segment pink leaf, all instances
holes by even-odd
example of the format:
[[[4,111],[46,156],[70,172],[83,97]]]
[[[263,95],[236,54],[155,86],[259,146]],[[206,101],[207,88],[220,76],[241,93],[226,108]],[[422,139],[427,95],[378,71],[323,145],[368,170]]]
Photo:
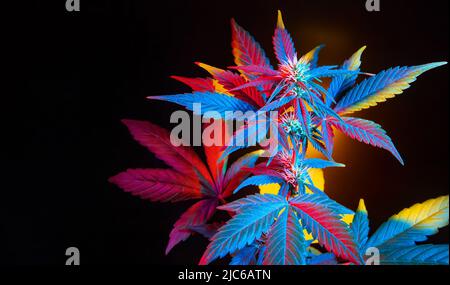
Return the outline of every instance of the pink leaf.
[[[278,11],[278,19],[277,26],[275,30],[275,33],[273,37],[273,43],[276,56],[278,60],[281,64],[285,64],[293,61],[297,59],[297,55],[292,38],[288,32],[285,28],[280,11]]]
[[[279,72],[274,70],[271,68],[269,68],[257,65],[250,65],[246,66],[238,66],[228,67],[231,69],[235,69],[246,72],[246,73],[262,75],[267,76],[275,76],[279,75]]]
[[[152,201],[169,202],[167,201],[174,202],[191,199],[201,198],[202,194],[200,190],[200,185],[197,179],[193,179],[189,176],[180,174],[175,171],[167,169],[130,169],[110,178],[109,182],[114,183],[125,191],[130,193],[143,199],[147,199]]]
[[[302,195],[304,196],[299,196],[290,201],[291,206],[293,206],[302,222],[302,224],[327,250],[333,252],[335,255],[350,261],[356,264],[361,264],[361,259],[359,255],[358,247],[355,242],[350,229],[345,223],[341,221],[339,216],[335,213],[330,205],[333,201],[324,195]]]
[[[262,97],[260,92],[253,86],[251,86],[237,90],[236,88],[247,83],[246,79],[243,77],[230,71],[225,71],[221,72],[216,72],[213,77],[228,90],[232,94],[237,98],[241,99],[252,105],[260,106],[264,106],[264,101]]]
[[[223,147],[228,144],[229,138],[229,134],[226,122],[222,120],[220,123],[221,129],[214,129],[214,135],[216,135],[221,131],[222,133],[220,139],[220,143],[217,145],[208,146],[204,145],[204,150],[209,168],[213,176],[213,178],[216,184],[216,192],[219,194],[221,187],[222,189],[222,184],[225,172],[226,162],[227,164],[227,159],[219,160],[223,152]],[[209,125],[210,128],[214,126]],[[214,141],[216,139],[211,137]],[[217,122],[213,123],[216,124]]]
[[[404,164],[402,159],[389,136],[386,133],[381,127],[381,126],[371,121],[366,120],[358,118],[348,117],[342,117],[344,123],[334,119],[331,121],[332,125],[345,134],[350,137],[364,143],[387,150],[393,154],[399,161],[402,165]]]
[[[166,255],[170,252],[172,248],[180,242],[186,240],[192,233],[191,227],[197,227],[205,224],[212,216],[215,212],[218,203],[216,199],[206,199],[196,203],[192,206],[185,212],[182,215],[179,219],[175,224],[173,229],[170,234],[169,242],[165,251]]]
[[[250,34],[236,23],[233,18],[231,22],[232,26],[232,42],[233,54],[235,58],[235,63],[238,65],[258,65],[270,68],[270,63],[261,47],[253,38]]]
[[[192,78],[177,76],[172,76],[170,77],[181,82],[189,86],[194,91],[198,91],[202,92],[205,91],[214,92],[215,90],[213,82],[211,78]]]
[[[165,162],[165,163],[181,173],[193,176],[196,174],[200,174],[210,185],[214,185],[209,171],[193,149],[183,146],[175,147],[171,141],[169,132],[166,130],[149,122],[125,119],[127,120],[121,120],[128,128],[134,139],[144,146],[151,152],[155,154],[157,158]]]

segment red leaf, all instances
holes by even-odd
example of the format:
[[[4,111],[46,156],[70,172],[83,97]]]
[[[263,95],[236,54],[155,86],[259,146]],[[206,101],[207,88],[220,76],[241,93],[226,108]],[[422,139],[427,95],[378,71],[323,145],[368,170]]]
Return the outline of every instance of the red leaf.
[[[174,227],[170,234],[170,238],[165,253],[168,254],[175,245],[182,241],[185,241],[192,233],[191,227],[195,227],[197,226],[204,225],[212,216],[215,213],[218,202],[216,199],[206,199],[196,203],[192,206],[185,212],[181,216],[178,221],[174,225]]]
[[[331,124],[336,128],[348,136],[361,142],[377,147],[387,150],[393,154],[399,161],[402,165],[404,164],[400,154],[398,152],[389,136],[386,133],[381,127],[381,126],[371,121],[366,120],[358,118],[348,117],[341,117],[345,122],[345,124],[335,119],[331,120]]]
[[[361,259],[359,256],[358,248],[351,234],[351,231],[346,224],[341,221],[339,216],[333,212],[333,210],[325,203],[332,201],[322,195],[305,195],[302,197],[297,197],[290,201],[291,206],[293,206],[301,220],[303,226],[311,232],[314,237],[318,239],[319,243],[324,246],[327,250],[332,252],[336,255],[357,264],[361,264]]]
[[[151,152],[155,154],[157,158],[165,162],[165,163],[181,173],[192,176],[198,174],[200,174],[210,185],[214,185],[209,171],[193,149],[183,146],[175,147],[171,142],[169,132],[166,130],[149,122],[133,120],[121,120],[126,125],[133,136],[139,143],[147,148]]]
[[[260,46],[253,38],[250,34],[236,23],[234,19],[231,20],[232,28],[232,43],[233,53],[235,60],[236,65],[258,65],[270,68],[270,64],[264,52]]]
[[[276,56],[278,60],[281,64],[284,64],[294,60],[298,57],[291,37],[287,30],[285,29],[280,10],[278,12],[278,17],[277,28],[275,29],[275,33],[273,37],[273,43]]]
[[[232,94],[237,98],[241,99],[252,105],[261,107],[265,103],[260,93],[255,87],[251,86],[246,88],[242,88],[241,90],[233,90],[242,85],[247,83],[247,80],[243,77],[230,71],[224,71],[222,72],[218,72],[213,76],[222,85]]]
[[[228,67],[231,69],[235,69],[246,72],[247,73],[258,75],[269,76],[275,76],[279,75],[279,72],[270,68],[257,65],[250,65],[246,66],[238,66]]]
[[[181,82],[189,86],[193,91],[197,91],[204,92],[202,91],[214,92],[215,90],[213,82],[211,78],[192,78],[177,76],[172,76],[170,77]]]
[[[200,198],[203,196],[200,190],[200,185],[197,179],[192,179],[188,176],[180,174],[175,171],[167,169],[130,169],[110,178],[109,182],[114,183],[125,191],[130,193],[143,199],[147,199],[152,201],[169,202],[175,202],[184,200]]]
[[[230,136],[228,132],[227,123],[223,119],[220,123],[220,130],[215,128],[214,133],[215,136],[219,131],[223,131],[222,132],[220,140],[222,141],[217,145],[208,146],[204,145],[204,149],[208,165],[211,172],[214,180],[216,184],[216,191],[218,195],[221,189],[224,176],[227,159],[219,160],[223,152],[224,146],[226,146],[229,140]],[[210,124],[204,124],[209,127],[214,127]],[[213,140],[215,139],[212,137],[210,138]],[[214,122],[215,125],[218,122]]]

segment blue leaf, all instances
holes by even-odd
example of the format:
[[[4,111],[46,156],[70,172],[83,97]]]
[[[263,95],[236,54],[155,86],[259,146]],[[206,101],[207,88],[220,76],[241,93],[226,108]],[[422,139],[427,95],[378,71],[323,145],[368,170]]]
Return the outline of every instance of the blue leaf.
[[[234,252],[250,244],[255,240],[261,237],[262,234],[268,231],[283,208],[287,207],[287,200],[281,201],[274,195],[267,195],[269,199],[273,199],[271,203],[265,204],[261,206],[257,204],[251,207],[247,207],[241,212],[236,215],[224,225],[212,239],[201,259],[200,264],[203,265],[207,264],[218,258],[224,257],[228,253]]]
[[[449,245],[439,245],[425,244],[421,245],[397,248],[391,251],[386,252],[382,252],[380,258],[380,264],[385,265],[449,265]]]
[[[319,243],[324,246],[327,250],[332,252],[338,256],[357,264],[362,264],[362,259],[359,253],[359,250],[355,242],[350,229],[341,219],[339,215],[333,208],[335,202],[324,195],[307,194],[298,196],[290,200],[289,203],[296,211],[302,222],[302,224],[308,231],[312,233],[313,237],[318,239]]]
[[[281,178],[273,176],[265,175],[256,175],[258,176],[253,176],[248,178],[241,183],[234,191],[234,195],[236,193],[243,188],[249,186],[260,186],[269,184],[280,183],[284,181]]]
[[[403,210],[393,216],[387,221],[381,225],[368,241],[366,247],[391,248],[396,248],[400,246],[413,246],[418,242],[422,242],[426,240],[428,236],[436,234],[440,228],[448,225],[449,217],[449,195],[428,200],[422,203],[416,204],[409,208]]]
[[[293,41],[289,33],[285,28],[282,18],[281,12],[278,10],[277,28],[275,29],[275,33],[273,37],[273,43],[276,56],[278,60],[281,64],[285,64],[292,61],[297,58],[297,55]]]
[[[251,244],[237,251],[234,255],[230,263],[230,265],[254,265],[256,262],[256,254],[258,250],[258,246],[254,244]]]
[[[309,158],[311,159],[306,159],[302,161],[302,164],[307,167],[311,168],[315,168],[322,169],[330,167],[345,167],[345,165],[343,164],[316,158]]]
[[[248,111],[255,111],[254,107],[243,101],[234,97],[219,93],[205,92],[196,92],[192,93],[172,95],[155,96],[149,97],[149,99],[166,101],[175,103],[185,107],[185,108],[194,112],[194,104],[201,104],[200,114],[196,112],[197,115],[203,115],[207,118],[220,119],[234,119],[231,117],[226,117],[226,112],[233,112],[240,111],[244,113]]]
[[[336,213],[340,215],[353,215],[354,213],[353,211],[342,205],[338,203],[329,197],[328,197],[326,193],[318,188],[312,184],[304,183],[304,187],[305,186],[309,189],[310,189],[313,195],[319,195],[323,196],[323,199],[328,199],[327,203],[327,207],[331,209]]]
[[[296,215],[294,210],[289,207],[279,216],[269,232],[266,243],[267,248],[265,253],[265,257],[263,263],[265,265],[305,265],[307,253],[306,247],[306,243],[304,239],[303,228],[300,224],[299,219]]]
[[[351,228],[354,234],[356,242],[361,250],[363,249],[368,239],[369,229],[369,225],[368,214],[364,204],[364,200],[362,199],[361,199],[357,210],[354,216],[351,226]]]
[[[320,51],[326,46],[323,44],[321,44],[303,56],[300,60],[301,61],[306,58],[309,59],[309,63],[311,67],[312,68],[316,68],[318,63],[319,55]]]
[[[289,103],[294,99],[297,97],[295,96],[286,96],[279,99],[268,104],[267,104],[258,111],[268,112],[273,110],[278,109],[285,105]]]
[[[264,207],[267,205],[274,203],[274,201],[278,203],[282,203],[286,200],[282,196],[270,194],[257,194],[253,195],[250,195],[246,197],[226,204],[218,207],[218,209],[240,213],[250,207],[259,206]]]
[[[223,152],[220,158],[221,161],[234,152],[240,149],[246,148],[251,146],[255,146],[265,140],[269,131],[271,127],[272,122],[265,116],[259,117],[263,115],[259,115],[257,119],[255,118],[251,118],[251,122],[237,130],[230,140],[230,142],[226,149]]]
[[[407,67],[395,67],[381,72],[374,76],[363,81],[345,95],[338,103],[335,107],[335,111],[342,115],[351,113],[377,105],[378,103],[386,101],[388,98],[392,98],[401,93],[410,86],[409,84],[415,81],[419,75],[433,68],[446,64],[446,62],[438,62],[419,66]]]
[[[325,118],[329,116],[330,117],[334,118],[339,121],[342,122],[343,122],[343,120],[334,110],[323,103],[321,99],[317,99],[317,97],[313,97],[316,98],[316,99],[312,101],[307,101],[309,105],[314,107],[315,109],[315,113],[319,115],[319,117]]]
[[[257,255],[258,255],[256,263],[256,265],[263,265],[263,261],[267,247],[265,246],[261,246]]]
[[[325,253],[315,256],[314,256],[308,261],[308,265],[338,265],[338,262],[336,256],[332,253]]]
[[[344,82],[347,76],[336,76],[338,77],[334,77],[330,84],[326,94],[327,94],[325,102],[327,106],[331,106],[331,105],[335,100],[342,90],[343,88]]]
[[[327,96],[326,101],[327,106],[330,106],[332,102],[336,99],[338,95],[345,91],[354,85],[358,76],[358,72],[353,75],[346,75],[334,77],[329,87]],[[347,60],[342,64],[342,69],[351,70],[359,72],[361,63],[361,56],[363,52],[366,48],[366,46],[363,46]]]
[[[357,72],[349,70],[343,69],[333,69],[337,67],[335,66],[320,66],[309,71],[308,75],[312,78],[332,77],[346,75],[352,75],[357,74]]]
[[[343,122],[334,120],[330,122],[333,126],[351,138],[367,144],[387,150],[393,154],[402,165],[404,164],[403,160],[393,143],[391,139],[381,127],[381,126],[371,121],[358,118],[348,117],[342,117]]]

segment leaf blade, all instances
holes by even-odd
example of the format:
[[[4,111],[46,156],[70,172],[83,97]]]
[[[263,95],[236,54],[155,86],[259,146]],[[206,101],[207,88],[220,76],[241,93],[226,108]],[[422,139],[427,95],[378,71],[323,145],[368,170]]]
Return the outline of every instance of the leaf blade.
[[[383,247],[412,246],[417,242],[421,242],[426,240],[428,236],[438,233],[438,229],[448,225],[449,203],[449,195],[425,201],[425,202],[416,204],[409,208],[404,209],[381,225],[368,241],[367,247]]]
[[[376,75],[363,81],[345,95],[338,103],[335,108],[335,111],[342,115],[348,114],[377,105],[377,104],[402,93],[406,89],[410,87],[410,83],[414,82],[419,75],[429,70],[446,64],[446,62],[437,62],[418,66],[408,67],[397,67],[382,71]]]
[[[381,127],[381,126],[371,121],[358,118],[350,117],[342,117],[343,123],[339,121],[335,120],[331,120],[332,126],[351,138],[367,144],[387,150],[404,166],[404,161],[393,143],[391,139]]]
[[[115,184],[126,192],[138,197],[156,202],[156,201],[165,202],[174,202],[204,197],[200,190],[200,185],[198,181],[191,179],[185,175],[180,174],[172,170],[166,169],[128,169],[128,170],[110,178],[109,177],[109,182]]]
[[[279,216],[269,232],[266,243],[266,247],[265,256],[263,261],[263,265],[302,265],[306,264],[306,245],[303,233],[303,229],[293,209],[290,207],[284,211]]]
[[[324,195],[312,195],[301,195],[289,201],[290,205],[293,206],[301,220],[303,225],[314,237],[318,239],[319,243],[338,256],[357,264],[361,264],[362,262],[357,246],[353,238],[347,225],[341,221],[339,216],[326,206],[332,201]]]
[[[268,230],[281,210],[287,206],[286,200],[280,201],[275,199],[264,207],[257,205],[249,207],[236,215],[224,225],[212,239],[201,259],[199,265],[205,265],[211,262],[217,258],[223,257],[227,254],[243,248],[245,246],[250,244]]]

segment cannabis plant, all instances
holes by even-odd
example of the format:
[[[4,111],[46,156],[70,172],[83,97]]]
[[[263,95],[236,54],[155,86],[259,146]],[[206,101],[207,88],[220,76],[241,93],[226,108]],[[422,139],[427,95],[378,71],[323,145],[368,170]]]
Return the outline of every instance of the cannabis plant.
[[[206,165],[190,146],[175,146],[169,132],[149,122],[130,120],[123,121],[135,139],[168,165],[170,169],[130,169],[111,178],[110,181],[131,194],[156,202],[175,202],[187,200],[197,200],[175,223],[169,239],[166,254],[177,244],[194,234],[200,234],[211,240],[199,262],[204,265],[229,255],[233,265],[270,265],[367,264],[371,256],[367,252],[378,252],[380,264],[448,264],[448,245],[425,244],[426,238],[448,224],[448,196],[439,197],[403,210],[386,221],[369,238],[369,218],[363,199],[355,212],[329,198],[321,186],[322,170],[329,167],[345,167],[333,160],[333,144],[336,130],[361,142],[387,150],[403,165],[403,160],[390,138],[379,124],[351,115],[359,111],[376,105],[403,92],[420,74],[447,63],[439,62],[415,66],[393,67],[374,74],[361,71],[361,58],[365,46],[339,65],[318,66],[319,46],[302,56],[298,56],[292,39],[284,24],[279,11],[273,42],[277,65],[273,67],[262,48],[249,33],[232,20],[232,49],[235,65],[226,69],[220,69],[201,63],[196,63],[211,75],[205,78],[172,77],[192,87],[193,93],[148,97],[178,104],[207,119],[221,120],[222,132],[219,144],[204,147]],[[247,187],[251,191],[258,189],[259,193],[236,199],[235,193]],[[229,213],[227,222],[211,220],[217,210]],[[227,128],[230,122],[242,122],[237,130]],[[323,158],[311,157],[310,148],[318,150]],[[268,150],[267,139],[276,146]],[[249,151],[253,141],[258,147]],[[202,109],[196,109],[194,104],[200,104]],[[244,143],[240,144],[229,143],[239,140]],[[231,160],[230,154],[239,157]]]

